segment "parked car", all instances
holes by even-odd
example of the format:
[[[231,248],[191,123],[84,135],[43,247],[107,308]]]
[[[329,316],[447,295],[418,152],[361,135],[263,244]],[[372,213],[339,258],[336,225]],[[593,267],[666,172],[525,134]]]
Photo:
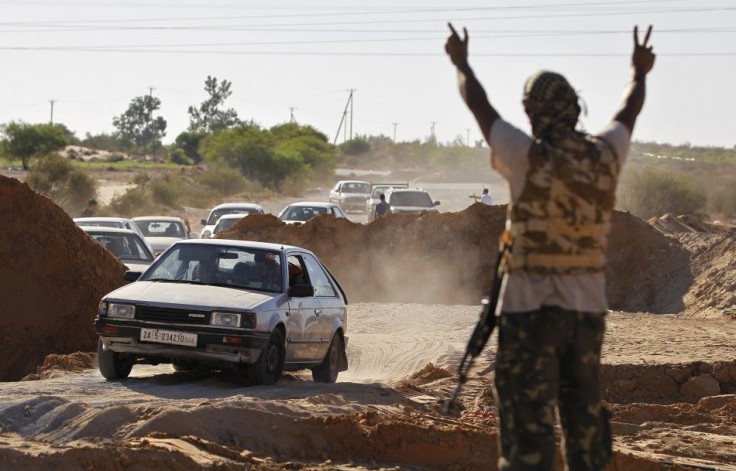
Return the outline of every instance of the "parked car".
[[[394,214],[415,213],[424,211],[431,212],[439,212],[436,206],[441,205],[439,201],[433,201],[426,191],[419,189],[388,189],[385,194],[386,201],[391,205],[390,211]]]
[[[366,211],[368,214],[368,222],[372,221],[376,218],[375,211],[375,207],[380,201],[380,195],[386,193],[389,189],[396,188],[408,188],[408,182],[406,183],[381,183],[371,184],[372,189],[370,198],[366,203]]]
[[[369,182],[363,181],[339,181],[330,192],[329,202],[338,204],[343,211],[348,212],[352,211],[363,212],[366,210],[366,201],[370,198],[371,190],[371,186]]]
[[[152,252],[153,250],[149,243],[145,240],[145,236],[138,226],[135,223],[132,219],[117,217],[79,217],[72,220],[78,225],[76,226],[85,227],[100,227],[121,228],[130,230],[137,233]]]
[[[336,203],[314,202],[297,202],[286,206],[277,217],[288,224],[297,223],[303,223],[316,216],[322,214],[328,214],[338,218],[345,218],[347,217],[341,208]]]
[[[196,368],[245,371],[254,384],[274,384],[284,370],[311,369],[314,382],[335,382],[339,372],[347,369],[347,299],[338,282],[314,254],[302,248],[279,244],[221,239],[197,239],[177,242],[142,273],[126,271],[126,279],[133,282],[104,296],[93,327],[98,335],[98,362],[100,371],[107,380],[126,379],[135,364],[172,363],[177,371]]]
[[[142,237],[137,233],[127,229],[110,227],[92,226],[80,226],[82,230],[93,238],[125,264],[128,270],[143,271],[152,263],[155,258],[149,247],[145,243]]]
[[[213,208],[206,219],[202,219],[201,222],[204,227],[201,233],[201,238],[205,239],[211,237],[213,233],[214,227],[222,215],[236,213],[247,214],[263,214],[264,210],[260,205],[252,203],[235,202],[221,204]]]
[[[143,234],[145,239],[149,244],[153,250],[154,256],[157,256],[177,241],[190,238],[186,225],[182,219],[177,217],[161,216],[142,216],[132,218],[133,221]]]
[[[220,217],[215,225],[212,233],[212,237],[223,231],[227,230],[244,217],[248,215],[244,213],[233,213],[231,214],[226,214]]]

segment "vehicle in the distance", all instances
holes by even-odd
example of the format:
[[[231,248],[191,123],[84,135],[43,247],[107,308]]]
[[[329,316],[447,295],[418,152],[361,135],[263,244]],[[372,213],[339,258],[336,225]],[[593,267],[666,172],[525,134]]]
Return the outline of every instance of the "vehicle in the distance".
[[[421,189],[388,189],[385,194],[385,198],[390,207],[391,214],[417,213],[422,211],[433,212],[439,212],[436,206],[440,205],[440,201],[433,201],[427,192]]]
[[[347,217],[341,208],[336,203],[314,202],[305,201],[303,202],[298,202],[287,205],[277,217],[288,224],[297,223],[303,223],[320,214],[327,214],[339,218],[345,218]]]
[[[230,214],[226,214],[220,217],[214,227],[211,237],[213,237],[219,233],[226,230],[230,228],[237,222],[247,215],[243,213],[234,213]]]
[[[128,271],[125,276],[131,283],[102,297],[94,328],[98,336],[98,363],[101,374],[108,380],[126,379],[135,364],[171,363],[176,370],[200,369],[244,371],[253,384],[274,384],[284,370],[311,369],[314,381],[331,383],[336,381],[339,372],[347,369],[347,299],[339,283],[312,252],[298,247],[258,242],[221,239],[198,239],[178,242],[165,252],[143,273]]]
[[[264,212],[262,206],[253,203],[237,202],[231,203],[224,203],[214,207],[210,212],[207,218],[200,221],[204,227],[201,232],[201,238],[205,239],[211,237],[215,226],[220,217],[226,214],[240,213],[245,215],[250,214],[263,214]]]
[[[155,257],[148,246],[139,234],[130,230],[121,228],[96,226],[80,226],[82,230],[93,238],[125,264],[128,270],[141,271],[146,269],[153,261]]]
[[[408,188],[409,185],[407,181],[406,183],[372,183],[371,185],[372,189],[370,199],[366,201],[366,211],[368,215],[368,222],[372,221],[376,218],[375,211],[376,206],[380,201],[380,195],[386,193],[389,189],[396,188]]]
[[[149,249],[153,250],[149,243],[145,238],[144,234],[132,219],[117,217],[77,217],[79,218],[72,218],[76,225],[82,227],[106,227],[127,229],[137,233],[142,238]]]
[[[157,256],[177,241],[190,238],[185,222],[180,217],[162,216],[141,216],[139,217],[133,217],[132,220],[141,231],[149,244],[153,250],[154,256]]]
[[[330,192],[329,198],[329,202],[338,204],[344,212],[352,212],[350,211],[363,212],[366,210],[366,201],[370,198],[371,190],[371,184],[366,181],[343,180],[337,183]]]

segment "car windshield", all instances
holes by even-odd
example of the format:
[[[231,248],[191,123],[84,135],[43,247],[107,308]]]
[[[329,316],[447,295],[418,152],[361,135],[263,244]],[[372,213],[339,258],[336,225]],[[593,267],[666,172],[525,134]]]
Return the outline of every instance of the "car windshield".
[[[356,193],[369,194],[371,191],[370,184],[363,182],[353,182],[349,183],[345,183],[343,186],[342,191],[346,193]]]
[[[242,218],[221,218],[217,223],[213,231],[214,235],[220,232],[228,229],[241,219]]]
[[[328,214],[328,209],[324,207],[306,206],[288,206],[280,216],[281,220],[296,221],[306,221],[320,214]]]
[[[226,214],[254,214],[258,212],[256,208],[223,208],[221,209],[217,209],[212,211],[208,218],[207,223],[208,225],[212,225],[216,224],[220,217]]]
[[[186,232],[181,222],[175,221],[147,220],[143,221],[137,220],[135,222],[142,232],[145,237],[167,237],[186,238]]]
[[[272,292],[281,292],[284,286],[280,253],[275,251],[245,247],[195,244],[197,245],[179,244],[161,256],[154,265],[140,280],[145,281],[179,282],[184,283],[202,284]]]
[[[396,192],[391,195],[390,205],[395,206],[427,207],[433,207],[433,203],[427,192]]]
[[[118,259],[125,261],[136,261],[151,262],[154,257],[137,236],[130,234],[91,233],[89,234],[94,238],[109,251],[113,253]]]

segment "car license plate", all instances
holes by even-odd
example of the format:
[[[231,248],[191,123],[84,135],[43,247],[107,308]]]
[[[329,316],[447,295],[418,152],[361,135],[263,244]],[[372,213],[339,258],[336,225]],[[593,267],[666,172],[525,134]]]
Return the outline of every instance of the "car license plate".
[[[168,344],[195,347],[197,346],[197,333],[191,333],[155,329],[141,328],[140,339],[142,341]]]

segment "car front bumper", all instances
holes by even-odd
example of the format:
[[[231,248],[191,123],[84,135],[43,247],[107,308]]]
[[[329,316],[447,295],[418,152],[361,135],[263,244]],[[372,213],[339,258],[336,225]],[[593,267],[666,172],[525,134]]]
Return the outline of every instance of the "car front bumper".
[[[269,340],[269,332],[244,332],[240,329],[214,328],[197,325],[172,325],[156,323],[145,323],[136,321],[114,320],[98,317],[95,321],[94,327],[103,344],[103,348],[119,353],[125,353],[149,358],[184,359],[206,362],[251,363],[256,361]],[[141,331],[144,328],[197,334],[197,347],[141,341]]]

